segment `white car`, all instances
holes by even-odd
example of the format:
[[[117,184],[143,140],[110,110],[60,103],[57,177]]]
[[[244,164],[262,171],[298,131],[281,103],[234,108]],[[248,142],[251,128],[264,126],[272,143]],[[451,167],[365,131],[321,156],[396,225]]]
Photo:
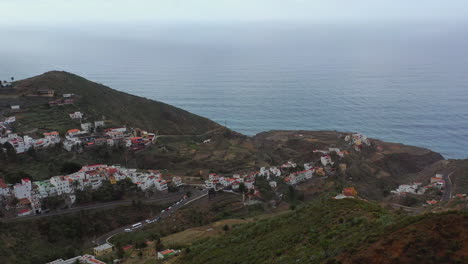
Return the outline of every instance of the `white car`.
[[[161,213],[164,213],[165,211],[166,210],[162,210]]]
[[[148,219],[144,221],[147,223],[151,223],[151,220]]]
[[[132,232],[132,230],[127,228],[123,230],[126,232]]]

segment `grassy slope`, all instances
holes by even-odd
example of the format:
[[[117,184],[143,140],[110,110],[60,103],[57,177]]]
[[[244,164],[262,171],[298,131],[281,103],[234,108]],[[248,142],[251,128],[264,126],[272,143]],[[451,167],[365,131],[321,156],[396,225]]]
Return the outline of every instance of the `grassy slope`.
[[[162,134],[200,134],[221,127],[209,119],[192,114],[184,110],[159,102],[117,91],[97,83],[92,82],[73,74],[65,72],[52,71],[41,75],[17,82],[15,86],[19,93],[26,94],[33,92],[39,89],[53,89],[59,95],[66,93],[72,93],[79,96],[75,107],[89,117],[100,120],[103,116],[107,119],[111,119],[114,123],[133,126],[153,131],[157,131]]]
[[[292,213],[285,215],[240,226],[230,231],[223,237],[201,241],[190,248],[190,252],[178,263],[318,263],[326,259],[330,256],[336,256],[343,250],[360,244],[370,237],[382,235],[385,226],[395,221],[394,215],[373,204],[355,200],[328,200],[308,205]]]
[[[434,221],[447,216],[433,215],[412,218],[399,216],[389,212],[374,204],[362,201],[361,200],[325,200],[308,205],[290,214],[243,225],[235,228],[222,237],[202,240],[190,247],[190,251],[178,259],[177,263],[325,263],[339,263],[343,260],[341,256],[353,256],[357,249],[371,247],[381,239],[399,229],[406,230],[419,229],[419,233],[423,234],[428,226],[423,225],[419,227],[419,221]],[[451,250],[458,246],[458,251],[463,250],[459,243],[464,243],[462,237],[452,232],[440,232],[433,230],[432,240],[424,240],[418,245],[426,250],[430,249],[434,240],[453,239]],[[415,257],[411,252],[402,250],[401,255],[402,263],[414,263]],[[461,213],[454,213],[452,224],[466,225],[466,216]],[[434,259],[428,254],[417,257],[420,263],[436,263]],[[351,260],[347,263],[378,263],[371,255],[363,262]],[[451,260],[460,260],[462,255],[459,251]],[[409,245],[414,241],[412,236],[405,242]]]

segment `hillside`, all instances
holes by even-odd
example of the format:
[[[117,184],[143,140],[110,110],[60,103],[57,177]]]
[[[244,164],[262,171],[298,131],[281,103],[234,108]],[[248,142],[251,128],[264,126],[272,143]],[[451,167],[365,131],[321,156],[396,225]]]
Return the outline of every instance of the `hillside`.
[[[206,118],[198,116],[181,109],[159,102],[117,91],[105,86],[67,72],[51,71],[38,76],[19,81],[14,84],[14,94],[18,95],[18,98],[8,98],[9,101],[16,101],[25,106],[34,107],[31,109],[37,117],[38,112],[45,112],[49,117],[55,115],[55,120],[59,119],[59,114],[46,108],[42,107],[38,103],[45,105],[51,98],[40,98],[34,95],[41,89],[54,90],[57,98],[64,94],[75,94],[77,98],[74,105],[70,110],[77,110],[83,112],[87,117],[97,120],[104,118],[117,125],[127,125],[152,131],[156,131],[162,134],[187,134],[194,135],[201,134],[214,129],[221,128],[221,126]]]
[[[409,217],[392,213],[372,203],[350,199],[343,200],[322,200],[305,206],[292,213],[235,227],[221,237],[202,240],[191,246],[187,253],[177,260],[177,263],[315,263],[416,263],[457,263],[466,260],[467,245],[466,235],[467,215],[462,213],[451,213],[439,215],[425,215],[417,217]],[[393,261],[381,262],[387,245],[396,251],[387,253],[393,256]],[[431,235],[425,237],[426,232]],[[444,245],[445,241],[451,241]]]

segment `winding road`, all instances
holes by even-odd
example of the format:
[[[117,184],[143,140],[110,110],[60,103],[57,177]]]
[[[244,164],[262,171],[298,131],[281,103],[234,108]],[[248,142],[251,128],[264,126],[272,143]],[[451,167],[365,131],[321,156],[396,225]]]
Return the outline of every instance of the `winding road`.
[[[141,221],[141,227],[157,223],[159,220],[167,217],[171,215],[175,211],[186,205],[207,195],[207,190],[197,190],[199,189],[193,191],[193,195],[189,198],[184,200],[178,200],[182,198],[182,195],[174,202],[181,201],[179,204],[172,205],[170,210],[166,210],[162,212],[157,216],[150,219],[152,222],[148,223],[144,221]],[[110,238],[121,233],[125,233],[125,229],[136,230],[132,229],[132,225],[128,225],[113,230],[107,233],[100,236],[92,241],[95,245],[101,245],[105,243],[108,243]]]

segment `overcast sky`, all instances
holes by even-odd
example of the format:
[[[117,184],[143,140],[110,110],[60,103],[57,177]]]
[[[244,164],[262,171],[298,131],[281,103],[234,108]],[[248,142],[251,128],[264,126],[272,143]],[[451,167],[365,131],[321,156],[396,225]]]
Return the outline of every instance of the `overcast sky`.
[[[150,21],[155,22],[181,22],[185,21],[216,22],[259,21],[268,21],[277,20],[281,21],[330,23],[382,21],[390,22],[407,21],[415,21],[430,22],[445,21],[456,22],[468,20],[468,0],[0,0],[0,24],[11,25],[47,23],[75,23],[88,22],[93,23]]]

